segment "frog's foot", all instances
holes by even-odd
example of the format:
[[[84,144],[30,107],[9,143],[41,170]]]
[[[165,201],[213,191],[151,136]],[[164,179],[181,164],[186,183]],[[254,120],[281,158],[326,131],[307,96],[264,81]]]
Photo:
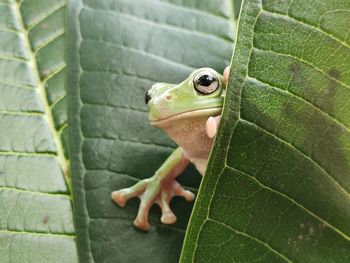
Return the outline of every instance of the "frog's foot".
[[[175,223],[177,218],[171,209],[169,203],[174,196],[182,196],[188,201],[193,201],[195,197],[193,193],[185,189],[174,179],[169,179],[167,178],[161,181],[156,178],[149,178],[141,181],[131,187],[112,192],[112,198],[120,207],[124,207],[128,200],[134,197],[139,197],[141,201],[137,216],[133,222],[136,227],[143,230],[148,231],[150,227],[148,220],[148,216],[149,210],[153,204],[158,204],[162,211],[161,222],[165,224],[171,224]]]

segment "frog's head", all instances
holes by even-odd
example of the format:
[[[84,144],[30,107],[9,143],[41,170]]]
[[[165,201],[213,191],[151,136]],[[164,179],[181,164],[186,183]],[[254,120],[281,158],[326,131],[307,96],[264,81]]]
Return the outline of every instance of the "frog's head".
[[[175,84],[159,83],[155,84],[146,94],[145,101],[149,106],[149,120],[153,126],[158,126],[179,119],[192,118],[198,116],[209,116],[218,115],[221,111],[225,94],[225,85],[223,76],[211,68],[200,68],[191,73],[187,79],[181,83],[176,85]]]

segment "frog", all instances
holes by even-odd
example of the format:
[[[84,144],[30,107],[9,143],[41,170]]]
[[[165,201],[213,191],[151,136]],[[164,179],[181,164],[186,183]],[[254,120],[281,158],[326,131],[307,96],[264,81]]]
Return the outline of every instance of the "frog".
[[[120,207],[124,207],[129,200],[136,197],[140,198],[140,203],[137,215],[133,222],[134,226],[143,231],[149,231],[151,227],[148,218],[150,208],[156,203],[161,209],[161,224],[174,224],[177,218],[170,206],[170,202],[175,195],[182,197],[189,201],[193,201],[195,197],[194,193],[184,188],[176,179],[191,162],[203,177],[205,173],[210,154],[220,123],[222,111],[230,69],[226,67],[222,75],[211,68],[200,68],[193,71],[188,78],[179,84],[156,83],[148,90],[145,96],[145,102],[149,109],[148,119],[151,125],[161,129],[167,133],[170,138],[176,142],[178,146],[153,175],[149,178],[141,180],[130,187],[111,192],[111,199]]]

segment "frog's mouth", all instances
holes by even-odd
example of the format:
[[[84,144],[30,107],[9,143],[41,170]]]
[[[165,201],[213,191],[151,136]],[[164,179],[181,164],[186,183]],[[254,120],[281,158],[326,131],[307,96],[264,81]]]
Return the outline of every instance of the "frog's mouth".
[[[215,116],[221,113],[222,109],[222,107],[215,107],[213,108],[201,109],[184,112],[172,115],[162,119],[154,120],[150,120],[150,124],[153,126],[158,127],[163,126],[171,122],[176,122],[176,120],[186,119],[191,118],[207,116],[207,117],[214,116]]]

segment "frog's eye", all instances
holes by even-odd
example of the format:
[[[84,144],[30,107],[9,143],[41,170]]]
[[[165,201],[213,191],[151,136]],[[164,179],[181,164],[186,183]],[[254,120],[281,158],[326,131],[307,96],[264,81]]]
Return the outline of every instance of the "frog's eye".
[[[218,79],[213,73],[209,72],[201,72],[203,73],[197,75],[194,79],[194,86],[197,91],[204,94],[210,94],[216,91],[219,87],[219,81]]]

